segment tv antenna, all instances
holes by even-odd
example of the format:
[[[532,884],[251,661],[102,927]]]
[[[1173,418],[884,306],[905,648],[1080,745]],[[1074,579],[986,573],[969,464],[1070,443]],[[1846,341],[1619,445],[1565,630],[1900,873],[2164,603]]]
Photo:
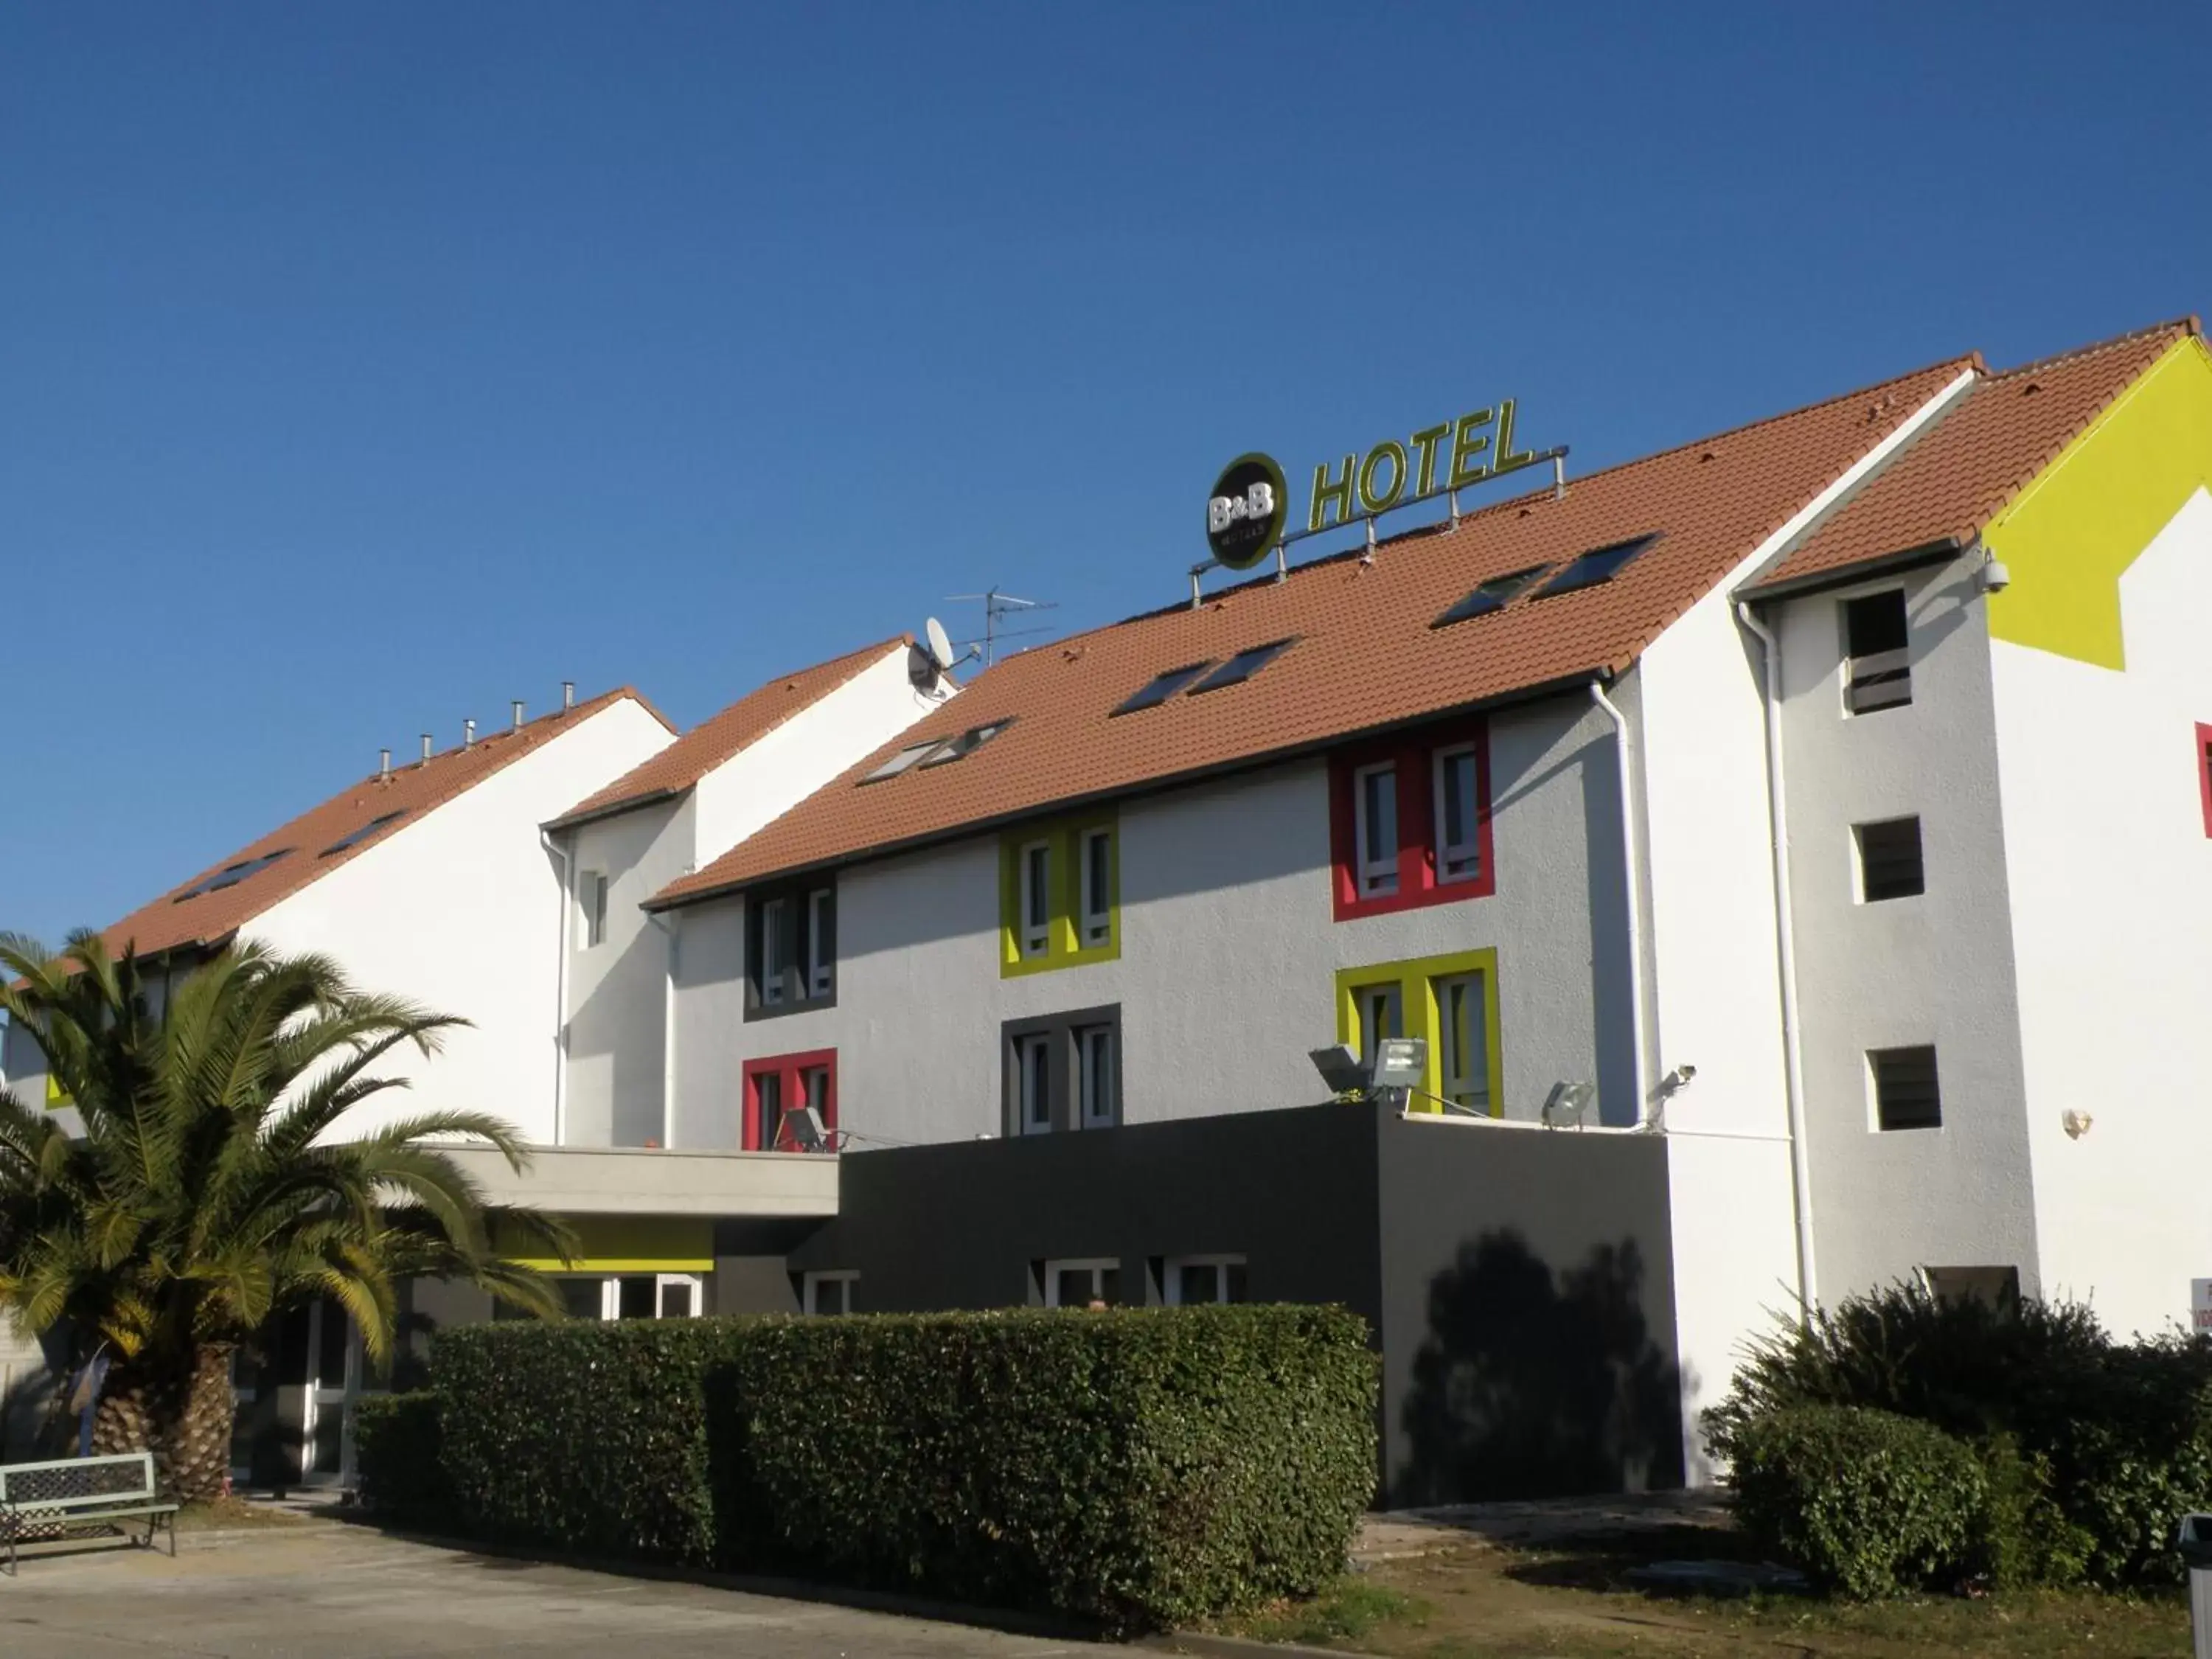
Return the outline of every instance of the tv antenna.
[[[950,601],[981,601],[984,607],[986,624],[981,646],[987,669],[994,663],[996,644],[1002,639],[1052,631],[1049,628],[1008,629],[1002,625],[1005,618],[1014,614],[1058,608],[1057,602],[1036,601],[1006,593],[994,586],[984,592],[947,596]]]

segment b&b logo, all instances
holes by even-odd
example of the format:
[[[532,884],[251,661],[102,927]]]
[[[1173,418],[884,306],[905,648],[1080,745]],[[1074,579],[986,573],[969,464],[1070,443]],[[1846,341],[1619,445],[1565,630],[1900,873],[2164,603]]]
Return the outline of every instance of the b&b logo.
[[[1269,456],[1257,453],[1241,457],[1224,469],[1210,494],[1207,507],[1207,540],[1215,561],[1229,569],[1245,569],[1261,562],[1281,538],[1286,514],[1286,487],[1281,470]]]

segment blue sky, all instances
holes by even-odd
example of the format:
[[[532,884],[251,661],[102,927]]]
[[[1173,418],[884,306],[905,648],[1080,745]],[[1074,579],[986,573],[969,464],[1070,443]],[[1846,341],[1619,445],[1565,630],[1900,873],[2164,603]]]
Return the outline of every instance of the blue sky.
[[[1201,548],[1200,501],[1224,459],[1263,447],[1299,479],[1318,461],[1513,394],[1526,440],[1571,443],[1583,471],[1977,347],[2002,364],[2207,306],[2212,271],[2202,5],[1498,8],[1267,4],[747,8],[733,5],[12,6],[0,16],[0,625],[12,715],[0,740],[0,924],[46,935],[111,921],[416,741],[553,702],[560,681],[635,684],[688,724],[770,675],[908,627],[989,583],[1058,602],[1054,624],[1081,628],[1175,599]]]

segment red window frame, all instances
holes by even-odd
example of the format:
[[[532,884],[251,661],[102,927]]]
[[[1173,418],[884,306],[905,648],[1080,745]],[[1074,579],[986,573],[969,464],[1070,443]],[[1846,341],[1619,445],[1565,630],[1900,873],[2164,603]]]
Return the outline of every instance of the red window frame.
[[[1486,720],[1478,717],[1407,732],[1340,750],[1331,756],[1329,776],[1334,915],[1338,921],[1490,896],[1497,890],[1492,823],[1492,785]],[[1437,752],[1472,745],[1476,766],[1477,846],[1481,870],[1475,878],[1446,883],[1439,879],[1433,780]],[[1386,762],[1393,766],[1397,796],[1397,890],[1363,896],[1358,885],[1356,777],[1363,769]]]
[[[837,1127],[837,1084],[836,1050],[830,1048],[764,1057],[743,1062],[743,1090],[741,1146],[744,1151],[799,1152],[799,1148],[787,1132],[772,1149],[764,1146],[764,1127],[761,1121],[759,1079],[765,1075],[777,1076],[783,1110],[805,1103],[804,1073],[817,1069],[827,1073],[822,1115],[825,1131],[834,1132]]]
[[[2197,763],[2200,787],[2200,798],[2207,838],[2212,840],[2212,724],[2199,722],[2195,725]]]

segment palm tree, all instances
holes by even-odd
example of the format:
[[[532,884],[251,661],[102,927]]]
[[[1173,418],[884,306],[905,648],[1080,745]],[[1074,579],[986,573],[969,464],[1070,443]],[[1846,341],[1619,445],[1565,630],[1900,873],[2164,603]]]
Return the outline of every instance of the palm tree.
[[[558,1316],[548,1281],[496,1254],[492,1235],[513,1225],[566,1255],[566,1231],[535,1212],[486,1206],[480,1187],[436,1143],[457,1136],[491,1142],[519,1173],[526,1166],[523,1146],[500,1120],[469,1111],[420,1113],[356,1139],[340,1139],[344,1114],[405,1081],[376,1071],[397,1048],[434,1054],[444,1032],[465,1022],[351,988],[328,957],[276,956],[253,944],[226,949],[180,980],[155,1012],[133,954],[112,957],[98,933],[79,932],[58,957],[17,935],[0,935],[0,1008],[33,1036],[82,1124],[74,1135],[50,1112],[0,1092],[0,1306],[34,1335],[65,1322],[80,1364],[104,1352],[110,1364],[94,1425],[94,1450],[152,1449],[171,1495],[190,1503],[217,1495],[230,1461],[233,1352],[278,1312],[325,1297],[352,1317],[373,1364],[385,1362],[394,1341],[396,1283],[412,1274],[464,1277],[527,1311]]]

